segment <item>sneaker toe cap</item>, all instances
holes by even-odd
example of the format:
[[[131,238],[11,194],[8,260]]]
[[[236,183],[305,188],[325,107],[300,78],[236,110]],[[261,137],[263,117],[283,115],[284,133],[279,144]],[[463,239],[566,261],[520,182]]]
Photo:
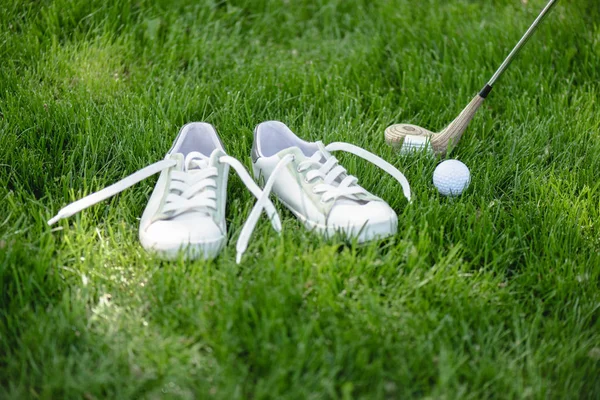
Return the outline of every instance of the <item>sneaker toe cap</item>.
[[[225,235],[210,217],[203,215],[187,215],[175,219],[167,220],[159,220],[149,224],[146,228],[140,231],[140,238],[144,247],[158,251],[177,250],[192,245],[198,245],[209,244],[223,239]]]
[[[386,203],[382,201],[372,201],[365,204],[336,204],[332,209],[328,217],[327,225],[344,231],[358,237],[360,241],[367,240],[377,237],[385,237],[396,233],[397,229],[398,219],[396,214],[392,208]]]

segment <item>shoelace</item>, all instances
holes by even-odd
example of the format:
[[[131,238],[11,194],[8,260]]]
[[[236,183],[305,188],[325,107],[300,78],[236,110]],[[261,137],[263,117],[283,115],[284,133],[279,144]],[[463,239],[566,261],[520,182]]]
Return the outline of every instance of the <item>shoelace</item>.
[[[339,165],[337,159],[333,156],[328,157],[319,149],[307,160],[300,162],[298,166],[298,172],[303,172],[309,170],[306,174],[306,180],[309,182],[317,178],[323,179],[323,183],[316,185],[313,190],[317,193],[322,195],[321,199],[325,202],[342,197],[357,200],[356,194],[369,194],[365,189],[357,185],[358,179],[351,175],[347,174],[346,169]],[[411,200],[410,186],[404,175],[392,165],[370,152],[354,145],[342,142],[335,142],[325,146],[320,142],[317,142],[318,145],[329,152],[338,151],[344,151],[353,154],[370,162],[386,172],[396,179],[402,187],[404,195],[410,203]],[[282,165],[286,165],[293,160],[293,155],[286,155],[277,165],[269,180],[274,181]],[[267,196],[271,189],[272,183],[269,187],[265,186],[264,191]],[[338,183],[338,178],[343,174],[347,175]],[[323,158],[327,159],[324,163],[320,162]]]
[[[162,212],[155,220],[171,218],[191,210],[204,211],[208,214],[217,210],[216,193],[217,184],[215,179],[218,175],[218,171],[216,167],[209,166],[207,157],[198,152],[191,152],[185,157],[183,171],[175,170],[171,172],[171,183]]]
[[[198,152],[191,152],[185,158],[183,171],[171,171],[171,183],[164,207],[158,219],[168,219],[190,210],[216,210],[216,182],[214,178],[218,175],[217,168],[208,166],[207,158]],[[242,164],[235,158],[226,155],[219,158],[219,162],[231,166],[236,172],[244,184],[257,199],[257,201],[243,227],[236,245],[236,262],[239,263],[262,211],[264,209],[277,233],[281,231],[281,222],[274,206],[268,198],[268,194],[259,188]],[[177,161],[171,159],[156,162],[101,190],[76,201],[62,208],[57,215],[49,220],[47,224],[52,225],[60,220],[71,216],[89,207],[115,195],[143,180],[166,169],[177,166]],[[268,180],[266,187],[272,188],[273,180]]]

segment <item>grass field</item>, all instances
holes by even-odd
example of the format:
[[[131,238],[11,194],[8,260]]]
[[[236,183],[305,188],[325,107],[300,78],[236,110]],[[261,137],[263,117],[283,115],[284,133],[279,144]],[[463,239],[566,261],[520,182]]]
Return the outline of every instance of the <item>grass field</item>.
[[[436,160],[398,155],[384,143],[383,131],[389,123],[407,121],[438,130],[451,121],[480,88],[543,7],[545,0],[359,1],[340,0],[104,1],[1,1],[0,12],[0,398],[86,399],[239,398],[386,398],[475,399],[488,398],[599,398],[600,392],[600,25],[598,0],[573,0],[560,3],[494,90],[451,157],[463,160],[472,169],[472,185],[462,197],[451,199],[440,197],[430,183]],[[397,183],[375,167],[352,156],[341,156],[342,162],[364,187],[388,201],[399,215],[399,234],[388,240],[355,246],[309,234],[279,202],[284,234],[276,236],[265,217],[260,222],[241,265],[235,264],[235,241],[254,201],[237,177],[231,177],[228,208],[229,245],[214,262],[162,262],[144,252],[137,239],[137,224],[156,179],[149,180],[50,229],[45,223],[62,206],[163,158],[181,125],[190,121],[209,121],[217,127],[229,152],[249,168],[253,126],[267,119],[283,120],[304,139],[350,142],[384,157],[405,173],[414,191],[414,203],[408,206]]]

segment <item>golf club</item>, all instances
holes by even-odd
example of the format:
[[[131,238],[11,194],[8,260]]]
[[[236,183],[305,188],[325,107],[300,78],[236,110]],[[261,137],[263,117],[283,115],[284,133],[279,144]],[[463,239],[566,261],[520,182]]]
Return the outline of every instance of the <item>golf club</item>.
[[[506,69],[519,51],[535,31],[538,26],[558,0],[550,0],[542,11],[492,77],[483,88],[462,111],[455,120],[450,123],[446,128],[439,133],[434,133],[424,128],[415,125],[407,124],[395,124],[388,127],[385,131],[385,138],[387,143],[393,146],[398,146],[402,145],[402,150],[408,150],[412,148],[422,148],[429,142],[434,153],[442,155],[450,148],[457,144],[472,118],[492,89],[498,79]]]

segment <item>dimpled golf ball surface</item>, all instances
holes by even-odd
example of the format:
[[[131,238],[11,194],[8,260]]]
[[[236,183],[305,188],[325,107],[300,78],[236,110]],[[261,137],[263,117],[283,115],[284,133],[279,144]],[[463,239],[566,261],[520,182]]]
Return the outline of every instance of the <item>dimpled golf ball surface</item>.
[[[464,190],[468,188],[470,181],[470,172],[467,166],[459,160],[446,160],[438,165],[435,170],[433,176],[433,184],[443,196],[459,196]]]

